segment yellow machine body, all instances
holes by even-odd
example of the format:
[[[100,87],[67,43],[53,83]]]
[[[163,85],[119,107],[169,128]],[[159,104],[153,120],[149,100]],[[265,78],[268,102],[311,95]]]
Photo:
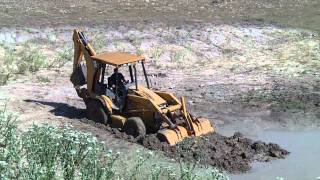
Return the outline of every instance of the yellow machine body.
[[[141,56],[118,52],[97,54],[83,36],[82,31],[74,30],[73,38],[74,44],[74,60],[73,73],[71,79],[78,94],[86,103],[88,109],[92,108],[87,101],[96,100],[100,102],[110,120],[107,122],[116,127],[123,128],[130,117],[138,117],[143,121],[143,125],[147,133],[158,133],[158,138],[172,145],[174,145],[189,136],[199,136],[213,132],[214,128],[208,119],[202,118],[195,118],[187,111],[184,97],[178,100],[172,93],[159,91],[154,91],[150,89],[147,80],[148,88],[137,84],[137,79],[134,80],[135,86],[131,86],[127,90],[125,101],[123,106],[120,110],[115,104],[115,100],[100,91],[99,92],[100,79],[104,78],[105,65],[110,65],[119,68],[123,66],[127,66],[134,69],[136,76],[136,64],[141,63],[144,71],[146,80],[147,78],[144,67],[145,58]],[[81,71],[85,77],[81,79],[77,73],[85,63],[85,71]],[[84,64],[82,60],[86,60]],[[101,113],[101,110],[96,112]]]

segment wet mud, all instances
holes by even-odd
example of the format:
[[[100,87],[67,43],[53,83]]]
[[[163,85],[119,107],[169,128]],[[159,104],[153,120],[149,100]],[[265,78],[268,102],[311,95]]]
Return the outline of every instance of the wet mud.
[[[200,137],[192,137],[185,140],[173,147],[167,145],[169,144],[162,143],[153,135],[149,136],[142,140],[142,144],[146,147],[153,150],[162,150],[166,155],[175,159],[180,159],[192,162],[198,162],[203,165],[211,165],[226,171],[235,173],[240,172],[245,172],[251,169],[250,164],[255,161],[263,162],[267,162],[273,159],[281,159],[290,153],[278,145],[271,143],[268,144],[260,141],[254,141],[244,137],[239,132],[230,137],[223,136],[217,133],[213,133]]]
[[[165,142],[161,142],[156,136],[156,134],[150,134],[143,138],[135,138],[120,131],[120,130],[86,119],[82,119],[81,121],[102,129],[109,131],[114,137],[126,140],[130,142],[139,144],[151,150],[162,151],[164,155],[177,161],[181,161],[194,163],[198,163],[205,166],[213,166],[232,173],[240,173],[248,171],[251,169],[251,163],[256,161],[261,162],[268,162],[275,159],[282,159],[289,155],[288,151],[282,148],[278,144],[270,143],[266,143],[259,141],[254,141],[248,138],[244,137],[241,133],[237,132],[232,136],[228,137],[216,133],[212,133],[199,137],[190,137],[179,143],[175,146],[171,146]]]

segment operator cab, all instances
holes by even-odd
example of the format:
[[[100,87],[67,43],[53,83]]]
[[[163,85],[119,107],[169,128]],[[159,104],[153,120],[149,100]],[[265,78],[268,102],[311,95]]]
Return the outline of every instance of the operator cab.
[[[111,53],[103,53],[98,55],[92,56],[95,66],[95,74],[101,74],[100,77],[95,76],[93,77],[98,77],[93,81],[97,82],[95,87],[93,87],[94,92],[100,95],[105,95],[112,99],[112,100],[117,107],[121,111],[125,105],[127,94],[130,89],[134,90],[138,90],[138,86],[136,65],[141,63],[147,87],[149,90],[149,83],[144,64],[145,59],[143,56],[139,56],[127,53],[119,52],[113,52]],[[124,72],[125,68],[128,68],[130,78],[129,80],[123,76],[121,72]],[[113,73],[110,72],[111,69],[113,69]]]

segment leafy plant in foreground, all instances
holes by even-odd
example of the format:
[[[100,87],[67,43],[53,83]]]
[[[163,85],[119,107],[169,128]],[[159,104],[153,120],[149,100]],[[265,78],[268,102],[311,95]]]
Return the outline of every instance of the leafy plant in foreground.
[[[127,161],[124,156],[120,157],[118,153],[114,153],[110,150],[106,150],[105,145],[90,134],[77,131],[68,126],[62,127],[58,127],[47,125],[34,125],[23,133],[18,133],[15,121],[16,117],[9,113],[5,109],[0,112],[0,179],[70,179],[130,179],[151,179],[155,180],[162,179],[220,179],[227,179],[226,176],[217,170],[207,173],[200,173],[196,167],[196,164],[181,164],[180,169],[170,165],[166,162],[153,162],[157,158],[154,153],[150,151],[146,153],[142,151],[134,152],[132,161]]]
[[[4,108],[4,109],[0,111],[0,179],[13,179],[18,177],[20,172],[18,171],[19,169],[20,164],[21,160],[20,151],[20,143],[17,139],[16,124],[15,125],[16,118],[17,117],[12,114],[7,112],[6,109],[6,104]]]

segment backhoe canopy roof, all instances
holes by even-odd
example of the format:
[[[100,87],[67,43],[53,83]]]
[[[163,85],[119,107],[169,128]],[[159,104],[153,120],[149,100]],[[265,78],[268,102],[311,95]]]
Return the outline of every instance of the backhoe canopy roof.
[[[139,61],[145,61],[145,58],[142,56],[134,55],[129,53],[119,52],[111,52],[107,53],[103,53],[92,56],[92,59],[114,66],[118,67],[124,65],[124,64],[133,63]]]

